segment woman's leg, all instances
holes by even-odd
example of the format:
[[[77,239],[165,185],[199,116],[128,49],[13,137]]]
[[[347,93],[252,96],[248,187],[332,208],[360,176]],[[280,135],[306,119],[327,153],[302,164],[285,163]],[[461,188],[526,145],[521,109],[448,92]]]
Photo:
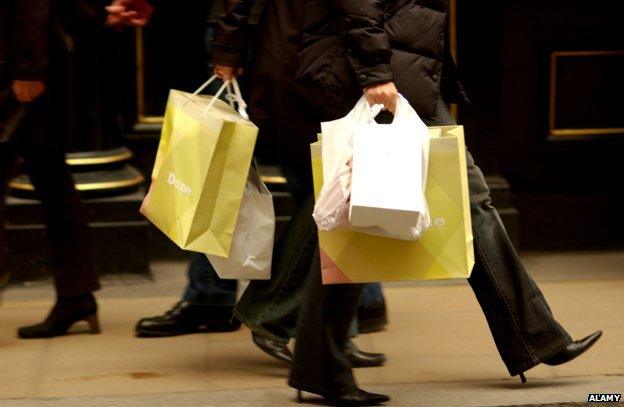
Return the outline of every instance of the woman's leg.
[[[490,190],[480,169],[476,166],[471,154],[466,152],[466,159],[468,167],[468,181],[470,193],[470,208],[475,248],[475,266],[468,281],[480,304],[499,352],[510,374],[514,376],[540,363],[545,359],[566,347],[573,340],[555,319],[542,293],[525,269],[508,235],[497,211],[492,205]],[[444,102],[441,98],[438,102],[437,120],[429,125],[451,125],[456,123]]]
[[[29,106],[30,119],[25,139],[21,140],[18,150],[25,163],[25,167],[43,207],[44,217],[52,247],[54,277],[57,301],[46,319],[41,323],[18,329],[18,335],[22,338],[46,338],[65,334],[72,324],[81,320],[87,321],[91,328],[91,333],[99,333],[99,324],[97,318],[97,305],[92,292],[100,288],[93,264],[90,239],[85,208],[75,188],[71,174],[65,162],[65,154],[58,134],[47,134],[55,128],[48,124],[47,118],[49,110],[43,101]]]
[[[345,348],[348,338],[348,330],[363,289],[363,284],[331,285],[323,285],[321,279],[320,260],[317,247],[315,251],[306,282],[306,288],[303,298],[297,326],[297,338],[293,363],[290,375],[289,385],[295,388],[321,395],[330,398],[353,392],[357,387],[352,372],[351,365],[345,354]]]
[[[0,288],[9,280],[7,260],[8,260],[8,252],[5,227],[6,221],[5,223],[6,202],[5,204],[7,186],[11,175],[10,173],[15,160],[15,150],[12,144],[5,142],[0,144]]]
[[[51,146],[47,147],[26,147],[23,155],[27,171],[43,206],[44,217],[53,249],[53,262],[55,274],[55,287],[59,297],[70,297],[88,294],[100,288],[93,264],[90,235],[87,225],[86,212],[81,200],[74,186],[71,175],[65,163],[64,153],[60,147]]]
[[[491,203],[490,192],[482,173],[475,164],[471,154],[467,153],[468,170],[472,223],[475,246],[475,265],[469,282],[483,310],[500,354],[511,375],[516,375],[536,365],[566,347],[573,340],[555,319],[543,295],[532,278],[527,273],[505,230],[499,215]]]
[[[516,375],[540,363],[545,359],[566,347],[573,340],[555,319],[542,293],[525,269],[510,239],[496,210],[491,204],[490,190],[481,171],[476,165],[471,154],[467,152],[467,163],[473,235],[475,244],[475,264],[469,282],[481,306],[500,354],[511,375]],[[442,99],[438,101],[437,120],[430,125],[456,124]]]

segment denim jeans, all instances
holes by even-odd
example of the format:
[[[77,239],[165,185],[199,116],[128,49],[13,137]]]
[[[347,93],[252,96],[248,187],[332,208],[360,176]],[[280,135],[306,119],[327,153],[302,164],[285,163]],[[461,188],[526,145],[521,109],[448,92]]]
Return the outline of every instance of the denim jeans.
[[[380,283],[370,283],[365,285],[362,294],[359,301],[358,305],[373,304],[381,302],[383,296],[382,287]]]
[[[485,315],[499,352],[509,372],[513,376],[531,368],[567,346],[572,340],[570,336],[555,319],[546,300],[535,282],[526,271],[506,231],[497,211],[491,204],[490,190],[480,169],[476,166],[472,155],[467,151],[467,161],[471,211],[476,263],[471,276],[468,280]],[[447,124],[455,123],[444,101],[440,100],[438,104],[438,123]]]
[[[534,281],[527,273],[508,236],[497,212],[491,204],[490,192],[482,172],[475,164],[471,154],[467,152],[467,160],[472,224],[475,247],[475,266],[468,281],[476,296],[485,316],[500,355],[512,377],[533,367],[566,347],[573,340],[555,319],[544,297]],[[308,311],[300,316],[297,334],[298,338],[289,384],[294,387],[322,394],[328,394],[333,391],[347,390],[355,385],[350,367],[342,353],[345,348],[335,341],[343,337],[331,327],[332,319],[326,315],[332,306],[330,301],[317,293],[325,289],[320,285],[320,277],[310,277],[309,291],[318,291],[306,294],[302,308]],[[437,120],[428,125],[441,125],[454,123],[444,102],[440,100]],[[312,233],[311,230],[300,230],[301,235]],[[310,305],[305,301],[315,301]]]
[[[194,303],[213,306],[233,307],[236,303],[237,280],[227,280],[219,278],[214,269],[204,254],[194,253],[192,255],[188,273],[189,283],[183,295],[183,300]]]

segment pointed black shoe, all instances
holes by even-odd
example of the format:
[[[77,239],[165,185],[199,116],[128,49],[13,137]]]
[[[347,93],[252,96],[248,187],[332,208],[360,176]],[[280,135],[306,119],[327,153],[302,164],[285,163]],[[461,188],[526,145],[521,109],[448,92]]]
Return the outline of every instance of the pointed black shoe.
[[[342,407],[369,406],[376,406],[384,403],[390,401],[390,397],[387,395],[370,393],[356,387],[352,392],[344,393],[339,396],[323,396],[325,404],[328,405]],[[301,390],[297,390],[297,399],[300,404],[305,402]]]
[[[177,303],[163,315],[140,319],[135,328],[136,337],[167,337],[197,333],[218,332],[228,332],[238,330],[241,324],[238,320],[232,321],[232,315],[233,307],[224,307],[194,303],[186,301],[182,301]]]
[[[542,363],[552,366],[560,365],[570,361],[575,358],[581,355],[597,342],[597,341],[602,335],[602,331],[600,330],[580,340],[575,341],[566,346],[564,349],[547,359]],[[523,384],[527,382],[525,375],[521,372],[519,376]]]
[[[602,331],[600,330],[580,340],[575,341],[571,343],[558,353],[543,361],[543,363],[553,366],[563,364],[581,355],[597,342],[597,341],[602,335]]]
[[[385,363],[386,359],[385,354],[381,353],[373,353],[362,351],[350,340],[347,345],[345,353],[351,364],[355,368],[377,367],[381,366]]]
[[[252,331],[252,339],[254,344],[261,350],[272,357],[288,364],[292,364],[293,355],[287,344],[263,337]],[[379,353],[370,353],[359,350],[353,342],[349,341],[346,351],[346,355],[350,362],[353,368],[376,367],[382,366],[386,360],[385,354]]]
[[[35,325],[23,327],[18,329],[18,336],[23,339],[49,338],[66,334],[70,327],[75,323],[79,321],[86,321],[90,328],[90,333],[95,334],[100,334],[100,329],[97,314],[97,304],[93,295],[91,293],[73,297],[63,297],[59,298],[44,322]]]
[[[276,359],[291,365],[293,358],[293,354],[287,346],[287,344],[263,337],[259,335],[252,331],[252,340],[255,345],[261,350],[270,356]]]

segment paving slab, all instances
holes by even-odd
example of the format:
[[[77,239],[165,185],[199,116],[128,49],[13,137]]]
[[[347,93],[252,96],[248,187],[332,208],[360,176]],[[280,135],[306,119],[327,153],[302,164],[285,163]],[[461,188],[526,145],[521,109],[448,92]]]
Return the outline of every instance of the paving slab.
[[[162,313],[177,301],[185,282],[184,263],[157,265],[154,280],[108,280],[98,295],[103,332],[100,336],[79,333],[86,327],[79,324],[71,334],[60,338],[26,341],[15,338],[16,327],[43,319],[53,302],[50,287],[39,283],[31,287],[17,287],[6,291],[0,310],[0,406],[198,406],[270,406],[291,405],[295,393],[286,387],[287,367],[258,351],[252,343],[247,329],[221,334],[198,334],[170,338],[142,339],[133,337],[133,326],[139,318]],[[607,256],[596,266],[597,273],[579,279],[572,264],[590,265],[591,261],[569,256],[563,260],[576,273],[567,278],[559,266],[559,278],[537,278],[557,318],[576,339],[602,328],[605,335],[592,350],[576,360],[559,367],[539,366],[527,372],[528,385],[521,385],[517,378],[510,378],[498,355],[479,305],[466,282],[431,284],[390,284],[385,287],[391,323],[385,332],[358,336],[356,341],[365,350],[386,352],[388,364],[381,368],[356,370],[357,379],[363,388],[393,394],[390,406],[496,406],[585,403],[588,393],[622,393],[624,385],[624,275],[615,272],[618,262]],[[532,259],[538,274],[546,272],[538,266],[553,267],[551,258],[538,256]],[[592,254],[592,260],[600,259],[599,254]]]
[[[442,383],[420,383],[368,386],[369,390],[393,395],[387,406],[408,407],[500,407],[504,406],[541,407],[571,407],[608,405],[604,403],[586,403],[588,393],[599,392],[621,393],[624,386],[624,378],[620,376],[596,376],[592,377],[559,379],[555,381],[548,379],[531,380],[526,386],[509,380],[456,382]],[[283,388],[270,388],[268,389],[245,389],[204,392],[181,392],[133,395],[96,396],[55,398],[0,400],[0,406],[5,407],[167,407],[173,406],[194,407],[265,407],[290,406],[295,404],[295,390]],[[305,394],[306,405],[319,405],[321,400],[316,396]]]

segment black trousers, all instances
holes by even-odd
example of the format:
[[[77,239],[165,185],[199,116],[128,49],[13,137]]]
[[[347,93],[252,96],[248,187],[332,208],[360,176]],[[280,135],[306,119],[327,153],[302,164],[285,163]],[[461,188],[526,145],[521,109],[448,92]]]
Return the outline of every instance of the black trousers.
[[[296,333],[295,356],[290,374],[289,385],[295,388],[328,397],[339,396],[356,387],[355,381],[350,363],[346,356],[345,350],[349,337],[349,328],[364,286],[363,284],[323,285],[320,267],[319,246],[311,259],[305,285],[305,292],[299,313]]]
[[[27,112],[23,125],[12,141],[0,144],[0,267],[6,267],[6,211],[5,198],[12,169],[18,157],[23,160],[25,171],[29,176],[43,207],[44,217],[52,247],[52,262],[57,295],[62,297],[80,295],[97,290],[100,286],[93,266],[90,236],[86,221],[86,211],[75,189],[73,181],[66,164],[62,140],[63,134],[47,134],[53,126],[49,126],[47,102],[44,98],[28,106]],[[41,250],[33,246],[32,251]]]

